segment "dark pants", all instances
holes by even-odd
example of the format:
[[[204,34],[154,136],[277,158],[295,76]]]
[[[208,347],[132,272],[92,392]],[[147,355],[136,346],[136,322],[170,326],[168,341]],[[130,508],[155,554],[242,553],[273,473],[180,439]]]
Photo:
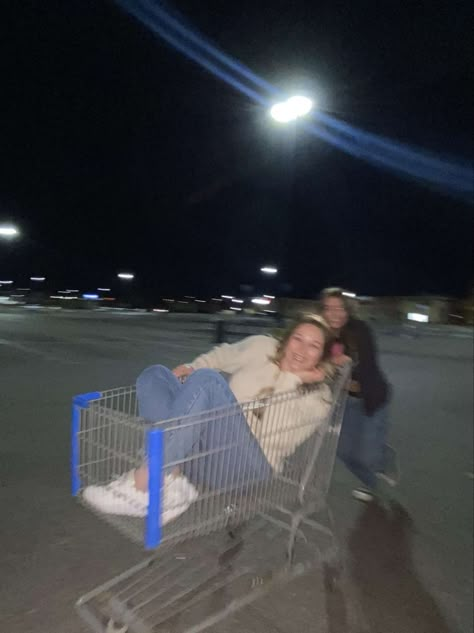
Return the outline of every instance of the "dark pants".
[[[372,416],[368,416],[365,412],[362,399],[349,396],[347,400],[346,408],[342,425],[337,454],[349,470],[364,484],[371,489],[376,487],[376,472],[384,472],[385,464],[385,451],[388,428],[388,409],[387,405],[378,409]]]

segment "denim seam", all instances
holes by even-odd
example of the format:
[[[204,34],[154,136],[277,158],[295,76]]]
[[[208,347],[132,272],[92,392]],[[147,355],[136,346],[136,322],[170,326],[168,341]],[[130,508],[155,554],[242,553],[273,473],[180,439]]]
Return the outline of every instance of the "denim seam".
[[[189,415],[189,412],[197,399],[201,394],[204,389],[204,384],[200,385],[195,394],[187,409],[187,411],[185,415]],[[213,377],[212,380],[219,388],[222,392],[224,389],[220,379],[216,377]],[[235,404],[237,404],[237,402],[228,405],[232,406]]]

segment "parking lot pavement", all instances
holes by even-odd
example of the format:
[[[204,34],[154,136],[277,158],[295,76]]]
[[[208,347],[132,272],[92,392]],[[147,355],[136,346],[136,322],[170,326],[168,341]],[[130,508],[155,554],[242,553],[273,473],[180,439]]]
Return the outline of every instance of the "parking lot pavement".
[[[48,312],[11,309],[0,311],[0,434],[0,500],[2,511],[0,526],[0,563],[2,582],[0,597],[0,630],[12,633],[79,633],[85,629],[72,608],[78,596],[143,558],[143,553],[75,503],[69,496],[68,461],[70,399],[74,394],[130,384],[145,366],[158,362],[172,366],[210,348],[214,334],[208,318],[194,319],[162,315]],[[410,339],[382,333],[379,338],[383,365],[394,387],[392,443],[397,448],[402,466],[402,480],[396,495],[404,507],[389,517],[374,508],[359,505],[350,498],[351,476],[338,464],[330,497],[341,539],[347,551],[353,586],[367,630],[377,633],[472,633],[472,340],[446,330],[422,339]],[[217,628],[214,633],[300,633],[304,630],[340,633],[347,629],[344,595],[327,593],[317,572],[279,590]]]

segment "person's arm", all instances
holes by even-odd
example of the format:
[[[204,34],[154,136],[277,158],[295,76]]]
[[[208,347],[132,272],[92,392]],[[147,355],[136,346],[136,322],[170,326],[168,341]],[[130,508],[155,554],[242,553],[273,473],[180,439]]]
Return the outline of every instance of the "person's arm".
[[[210,352],[200,355],[189,364],[193,369],[206,368],[216,369],[228,373],[233,373],[245,365],[258,355],[270,354],[274,348],[273,339],[267,336],[257,335],[248,337],[237,343],[233,344],[224,344],[214,347]]]

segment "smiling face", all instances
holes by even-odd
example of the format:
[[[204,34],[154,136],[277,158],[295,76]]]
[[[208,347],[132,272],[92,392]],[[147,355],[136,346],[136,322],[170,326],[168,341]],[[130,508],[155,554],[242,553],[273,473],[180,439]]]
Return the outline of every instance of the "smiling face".
[[[286,345],[281,359],[280,366],[283,371],[296,372],[306,371],[314,369],[319,363],[323,355],[325,342],[325,335],[322,329],[312,324],[304,323],[296,327],[290,336]]]
[[[323,301],[323,315],[330,327],[334,332],[338,332],[347,322],[349,318],[349,315],[346,309],[344,301],[339,297],[326,297]]]

